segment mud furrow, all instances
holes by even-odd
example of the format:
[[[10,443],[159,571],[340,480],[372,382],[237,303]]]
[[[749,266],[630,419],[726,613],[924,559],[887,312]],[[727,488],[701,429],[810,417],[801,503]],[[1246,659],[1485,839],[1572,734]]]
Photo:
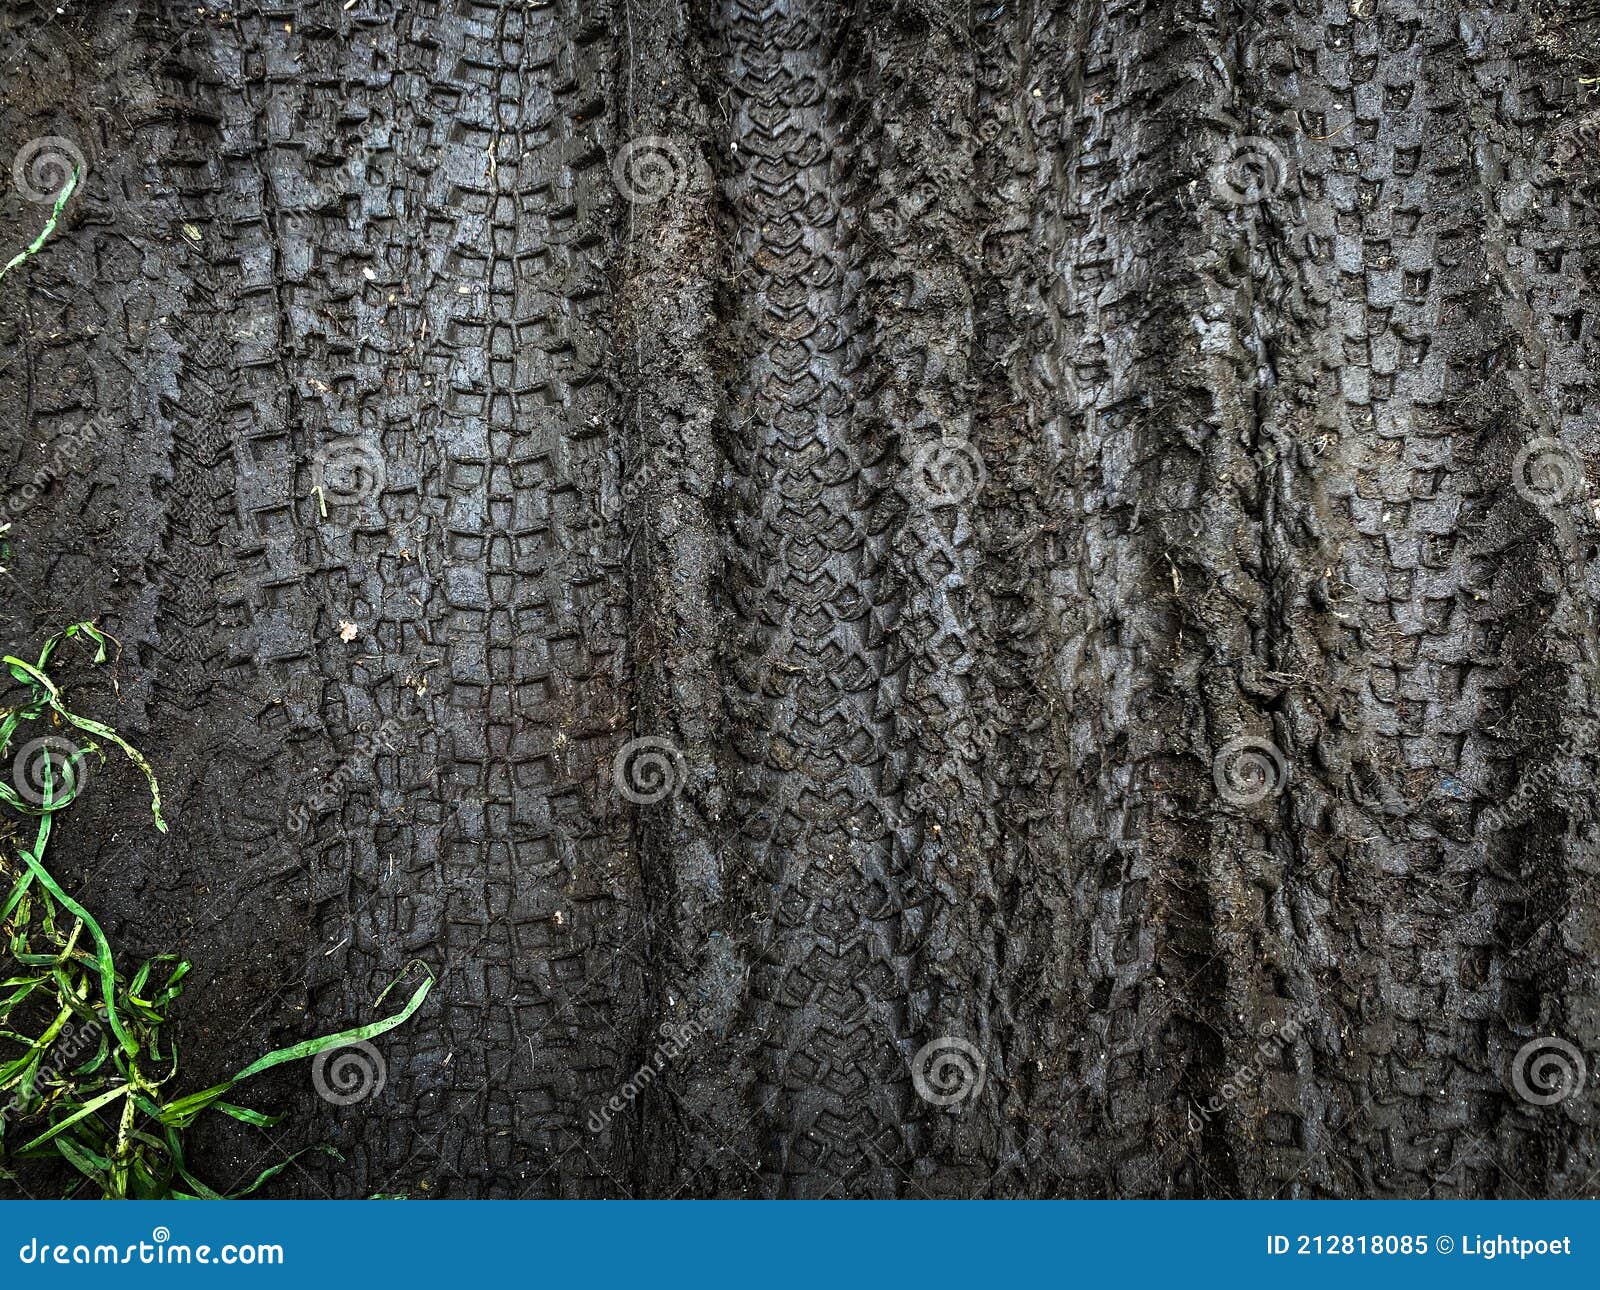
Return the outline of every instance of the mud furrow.
[[[870,531],[876,463],[861,431],[860,357],[848,239],[858,214],[842,206],[842,183],[852,155],[841,135],[842,91],[833,45],[841,15],[830,6],[732,3],[721,13],[733,104],[733,271],[746,280],[745,306],[733,321],[744,370],[729,411],[737,514],[728,539],[741,556],[730,587],[746,639],[734,670],[742,850],[758,879],[752,1026],[762,1045],[755,1061],[766,1189],[777,1195],[893,1194],[892,1164],[903,1158],[904,1070],[898,1050],[908,969],[895,932],[901,899],[884,784],[889,737],[880,698],[885,621],[895,610],[880,592],[881,537]]]

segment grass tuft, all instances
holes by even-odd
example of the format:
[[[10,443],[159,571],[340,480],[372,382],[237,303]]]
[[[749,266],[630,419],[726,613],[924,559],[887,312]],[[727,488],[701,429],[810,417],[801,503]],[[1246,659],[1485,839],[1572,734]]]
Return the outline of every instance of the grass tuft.
[[[128,976],[117,965],[106,937],[92,915],[63,889],[44,864],[54,816],[76,798],[87,760],[115,747],[137,766],[148,783],[155,826],[165,833],[157,778],[147,759],[110,727],[71,711],[49,671],[53,656],[68,641],[92,642],[97,665],[116,642],[86,621],[50,637],[34,662],[10,655],[0,660],[26,697],[0,712],[0,757],[35,724],[52,731],[71,726],[85,742],[61,762],[40,759],[43,791],[37,803],[0,779],[0,799],[15,815],[9,833],[0,830],[0,874],[15,878],[0,907],[0,933],[7,947],[0,955],[0,1006],[0,1178],[17,1181],[17,1168],[29,1162],[58,1158],[89,1179],[107,1199],[224,1199],[189,1170],[183,1137],[201,1115],[211,1110],[256,1127],[269,1128],[281,1119],[226,1100],[237,1084],[274,1066],[382,1035],[407,1021],[420,1008],[435,980],[424,964],[425,977],[398,1012],[375,1022],[269,1052],[213,1087],[178,1097],[169,1091],[180,1073],[177,1045],[166,1033],[168,1012],[181,994],[190,965],[173,954],[157,955]],[[273,1178],[303,1150],[272,1165],[232,1196],[248,1195]]]

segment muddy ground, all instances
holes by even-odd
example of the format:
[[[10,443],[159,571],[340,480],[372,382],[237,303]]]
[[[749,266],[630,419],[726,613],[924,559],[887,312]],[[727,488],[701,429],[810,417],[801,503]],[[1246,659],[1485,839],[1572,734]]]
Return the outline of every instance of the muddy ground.
[[[223,1187],[304,1142],[332,1141],[346,1158],[305,1157],[268,1189],[280,1196],[1589,1196],[1600,1190],[1596,748],[1600,510],[1600,4],[1369,0],[706,4],[333,1],[307,4],[9,3],[0,22],[1,251],[28,244],[73,165],[83,178],[46,248],[0,282],[0,458],[9,520],[0,637],[10,651],[91,616],[124,644],[115,676],[77,654],[63,674],[78,704],[141,743],[161,775],[172,832],[153,832],[136,774],[109,766],[62,821],[55,863],[128,956],[177,948],[197,964],[178,1029],[196,1088],[269,1047],[373,1018],[378,991],[416,958],[440,978],[424,1011],[378,1043],[385,1081],[345,1107],[321,1098],[305,1065],[275,1071],[249,1092],[290,1117],[275,1130],[208,1129],[198,1162]]]

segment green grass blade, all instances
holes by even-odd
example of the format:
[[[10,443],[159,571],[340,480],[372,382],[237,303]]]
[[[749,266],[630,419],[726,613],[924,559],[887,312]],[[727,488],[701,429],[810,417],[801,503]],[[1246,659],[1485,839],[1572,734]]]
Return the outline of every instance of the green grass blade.
[[[430,970],[427,976],[401,1011],[386,1019],[268,1053],[235,1075],[230,1083],[237,1083],[281,1063],[315,1055],[329,1049],[371,1039],[387,1032],[407,1021],[421,1006],[435,982]]]
[[[75,1169],[93,1182],[104,1192],[108,1188],[109,1162],[102,1157],[79,1144],[69,1137],[62,1137],[55,1142],[58,1153]]]
[[[39,252],[56,230],[59,219],[78,182],[80,173],[75,167],[57,196],[51,212],[38,236],[25,248],[9,260],[0,270],[0,278]]]
[[[291,1165],[299,1157],[312,1151],[317,1151],[328,1155],[342,1163],[345,1158],[336,1149],[326,1144],[320,1144],[299,1149],[282,1161],[262,1171],[249,1185],[228,1195],[227,1199],[237,1199],[251,1194]]]
[[[283,1113],[272,1115],[226,1102],[219,1101],[214,1104],[214,1109],[239,1121],[262,1129],[274,1127],[285,1118]]]
[[[53,704],[54,709],[68,722],[78,728],[114,743],[140,769],[147,781],[151,797],[151,809],[158,830],[163,833],[167,832],[167,825],[161,813],[161,803],[159,785],[153,769],[145,757],[113,730],[103,724],[68,712],[58,704]]]
[[[162,1110],[162,1122],[178,1127],[187,1127],[199,1112],[215,1105],[236,1085],[268,1069],[287,1062],[309,1057],[330,1049],[370,1039],[387,1032],[408,1020],[420,1007],[435,982],[430,972],[401,1011],[387,1018],[358,1027],[269,1052],[227,1080],[197,1093],[169,1102]]]
[[[61,888],[30,851],[24,850],[19,854],[42,885],[66,908],[82,921],[94,940],[98,951],[97,961],[108,1023],[125,1052],[132,1054],[138,1052],[138,1044],[128,1033],[117,1013],[114,1003],[116,995],[116,973],[108,940],[93,917]]]
[[[32,1152],[56,1138],[68,1128],[107,1105],[128,1094],[132,1086],[128,1084],[122,1084],[84,1104],[73,1114],[19,1149],[19,1155]]]

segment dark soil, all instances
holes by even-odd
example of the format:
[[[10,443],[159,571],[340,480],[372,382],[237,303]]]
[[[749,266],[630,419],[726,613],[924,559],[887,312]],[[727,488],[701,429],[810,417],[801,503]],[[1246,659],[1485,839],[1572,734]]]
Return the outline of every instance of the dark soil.
[[[199,1164],[221,1186],[319,1138],[347,1156],[291,1168],[269,1194],[303,1196],[1593,1196],[1600,1189],[1594,1077],[1547,1105],[1518,1094],[1518,1055],[1558,1038],[1600,1073],[1597,544],[1600,540],[1600,6],[1587,0],[1270,0],[860,4],[331,0],[324,4],[9,3],[0,22],[0,162],[40,137],[70,141],[88,167],[53,240],[0,284],[0,456],[10,521],[0,641],[15,652],[91,616],[125,645],[118,669],[65,668],[76,704],[140,743],[160,773],[172,832],[153,832],[137,774],[108,768],[63,821],[56,864],[128,957],[176,948],[197,965],[177,1032],[196,1088],[273,1046],[373,1018],[377,993],[413,958],[440,977],[424,1012],[379,1042],[387,1083],[358,1106],[328,1107],[302,1065],[272,1073],[249,1100],[291,1113],[280,1130],[211,1129]],[[1273,792],[1220,792],[1217,758],[1241,737],[1271,744]],[[1522,450],[1545,439],[1583,472],[1553,505],[1529,495]],[[31,241],[50,210],[10,183],[0,204],[0,261]],[[946,1105],[921,1077],[925,1044],[957,1052],[962,1096]],[[1244,148],[1284,164],[1241,201],[1223,164]],[[660,740],[661,800],[628,780],[641,738]],[[92,423],[110,427],[78,461],[52,469]]]

